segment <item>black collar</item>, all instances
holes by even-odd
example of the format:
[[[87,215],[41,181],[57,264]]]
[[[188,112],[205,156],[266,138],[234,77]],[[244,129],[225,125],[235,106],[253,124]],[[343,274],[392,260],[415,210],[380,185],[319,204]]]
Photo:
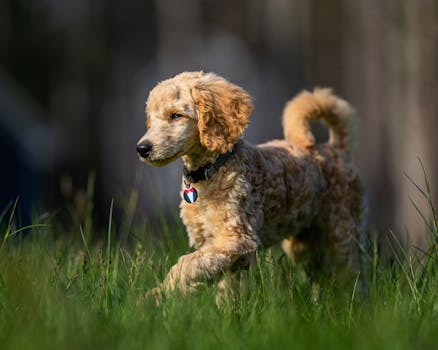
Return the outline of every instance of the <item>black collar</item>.
[[[184,165],[183,169],[184,181],[189,184],[192,183],[197,183],[198,181],[207,180],[211,179],[219,170],[221,166],[223,166],[226,162],[229,159],[233,156],[234,152],[234,147],[233,150],[227,152],[227,153],[219,155],[214,164],[208,164],[193,171],[189,171]]]

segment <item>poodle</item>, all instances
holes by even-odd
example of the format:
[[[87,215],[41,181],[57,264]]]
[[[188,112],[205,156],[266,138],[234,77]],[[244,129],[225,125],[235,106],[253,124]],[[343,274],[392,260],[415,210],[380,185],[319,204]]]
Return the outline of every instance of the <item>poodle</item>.
[[[347,102],[337,97],[328,88],[316,88],[313,92],[303,91],[286,104],[283,115],[284,138],[255,146],[243,140],[242,136],[253,109],[251,97],[244,89],[215,74],[200,72],[184,72],[159,83],[150,93],[146,103],[146,132],[137,145],[137,151],[141,160],[151,165],[161,167],[181,157],[184,165],[182,184],[181,218],[187,229],[190,245],[195,248],[194,252],[181,256],[160,285],[150,292],[156,296],[176,290],[184,294],[195,291],[207,282],[219,281],[218,291],[232,290],[239,279],[240,272],[248,268],[257,249],[281,242],[283,250],[293,261],[302,264],[308,276],[313,280],[318,271],[329,264],[343,275],[354,277],[363,274],[365,229],[367,212],[364,187],[351,161],[351,155],[354,138],[354,111]],[[320,119],[329,129],[329,139],[327,143],[316,144],[309,122]]]

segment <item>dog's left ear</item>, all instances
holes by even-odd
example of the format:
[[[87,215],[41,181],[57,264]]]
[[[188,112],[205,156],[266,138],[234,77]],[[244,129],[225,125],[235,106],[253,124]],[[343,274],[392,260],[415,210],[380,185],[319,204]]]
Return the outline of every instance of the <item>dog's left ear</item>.
[[[192,90],[192,94],[198,106],[199,114],[198,126],[201,144],[209,150],[223,153],[230,151],[247,126],[249,117],[253,110],[253,106],[251,98],[249,94],[241,88],[214,74],[206,74],[196,86]]]

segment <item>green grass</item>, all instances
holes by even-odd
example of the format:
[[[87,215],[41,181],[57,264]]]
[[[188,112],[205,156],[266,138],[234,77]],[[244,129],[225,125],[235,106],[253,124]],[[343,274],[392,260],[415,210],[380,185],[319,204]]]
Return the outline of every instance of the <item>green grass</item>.
[[[433,244],[428,252],[417,251],[419,259],[409,255],[394,240],[398,253],[392,261],[382,258],[375,244],[370,259],[370,296],[368,300],[359,300],[354,289],[354,280],[349,288],[340,288],[335,280],[322,280],[322,292],[319,304],[312,303],[310,288],[297,269],[275,249],[261,251],[249,273],[246,291],[236,303],[219,309],[215,303],[215,286],[208,286],[200,294],[184,298],[178,295],[165,299],[160,307],[144,299],[145,292],[161,281],[178,256],[189,251],[185,232],[178,220],[162,220],[160,227],[154,231],[145,224],[133,224],[133,215],[124,215],[118,224],[112,218],[112,202],[106,233],[95,232],[91,218],[91,210],[86,210],[81,226],[78,220],[66,225],[65,220],[50,216],[35,218],[33,226],[20,228],[14,218],[12,205],[0,215],[0,349],[209,349],[342,349],[393,349],[436,348],[438,341],[438,251]],[[438,221],[432,209],[431,218],[426,223],[432,239],[438,237]],[[430,191],[427,184],[424,194],[428,200]],[[129,207],[134,208],[134,201],[129,200]]]
[[[0,252],[0,348],[25,349],[132,348],[162,349],[271,348],[364,348],[394,349],[429,348],[438,345],[438,271],[436,257],[415,266],[414,261],[391,264],[375,256],[370,278],[372,296],[366,301],[358,301],[352,289],[339,290],[334,280],[323,281],[321,300],[317,306],[311,302],[310,288],[297,271],[276,249],[262,252],[249,274],[247,292],[234,307],[226,306],[220,311],[215,304],[215,286],[208,287],[198,295],[185,298],[176,295],[166,300],[158,307],[143,300],[144,293],[161,279],[178,256],[188,250],[183,227],[165,228],[163,240],[154,241],[145,226],[135,226],[131,233],[137,237],[132,244],[123,247],[114,239],[89,244],[79,226],[70,239],[56,236],[56,223],[44,222],[29,229],[27,237],[20,240],[9,228],[9,238]],[[108,230],[108,238],[115,234],[114,227]]]

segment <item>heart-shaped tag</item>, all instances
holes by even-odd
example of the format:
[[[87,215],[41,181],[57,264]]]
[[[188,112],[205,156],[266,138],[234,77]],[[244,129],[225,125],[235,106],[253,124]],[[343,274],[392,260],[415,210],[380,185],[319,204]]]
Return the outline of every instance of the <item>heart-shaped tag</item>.
[[[190,203],[194,203],[197,200],[198,196],[197,190],[193,187],[189,185],[184,191],[183,196],[186,202],[192,204]]]

